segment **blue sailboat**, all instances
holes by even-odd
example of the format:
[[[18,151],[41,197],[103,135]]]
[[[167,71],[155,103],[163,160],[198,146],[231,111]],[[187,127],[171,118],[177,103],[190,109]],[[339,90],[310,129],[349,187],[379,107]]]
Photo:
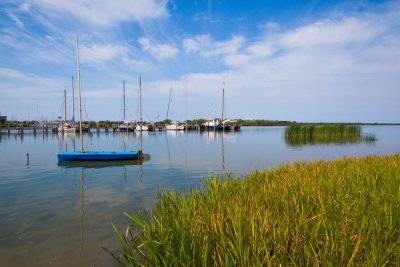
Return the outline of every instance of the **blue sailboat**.
[[[123,160],[140,159],[142,155],[142,150],[134,151],[84,151],[83,145],[82,124],[82,111],[81,100],[80,77],[79,49],[78,35],[77,37],[77,67],[78,87],[80,119],[80,143],[81,147],[80,151],[70,152],[61,152],[57,154],[58,160],[61,161],[112,161]]]

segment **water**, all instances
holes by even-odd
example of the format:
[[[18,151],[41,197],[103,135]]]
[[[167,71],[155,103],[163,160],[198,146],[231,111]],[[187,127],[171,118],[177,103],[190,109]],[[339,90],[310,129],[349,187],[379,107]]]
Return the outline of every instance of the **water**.
[[[307,145],[294,147],[286,143],[283,137],[284,127],[262,127],[242,128],[242,132],[228,133],[197,133],[169,132],[143,133],[142,142],[135,133],[123,134],[104,133],[84,135],[85,150],[136,150],[141,142],[144,152],[151,157],[142,163],[127,164],[119,162],[114,165],[59,166],[55,154],[60,151],[79,149],[79,136],[67,135],[26,133],[22,135],[3,133],[0,138],[0,266],[113,266],[113,260],[101,247],[105,247],[114,252],[119,252],[119,243],[112,230],[112,222],[123,232],[128,222],[121,212],[132,212],[149,208],[156,199],[158,190],[174,190],[185,192],[202,185],[205,177],[210,174],[221,174],[230,172],[239,177],[253,170],[271,167],[296,160],[309,161],[319,159],[329,160],[344,156],[359,156],[371,154],[391,154],[400,152],[400,126],[363,126],[363,132],[375,134],[377,141],[373,143],[365,143],[334,145]]]

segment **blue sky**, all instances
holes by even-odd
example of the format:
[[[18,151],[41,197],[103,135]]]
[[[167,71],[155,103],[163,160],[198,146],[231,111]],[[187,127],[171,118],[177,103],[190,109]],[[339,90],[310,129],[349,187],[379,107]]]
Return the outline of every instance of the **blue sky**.
[[[79,34],[81,65],[81,83],[85,120],[122,120],[123,108],[122,85],[126,80],[126,120],[137,120],[139,76],[142,77],[143,111],[145,120],[163,120],[166,116],[170,89],[172,88],[169,118],[179,120],[221,116],[221,86],[225,84],[225,115],[230,118],[259,119],[323,122],[400,122],[400,1],[300,1],[276,0],[250,1],[150,0],[76,0],[72,1],[54,0],[3,0],[0,4],[0,113],[11,119],[25,120],[36,119],[54,120],[63,113],[63,90],[68,89],[68,117],[72,117],[71,77],[76,75],[76,35]]]

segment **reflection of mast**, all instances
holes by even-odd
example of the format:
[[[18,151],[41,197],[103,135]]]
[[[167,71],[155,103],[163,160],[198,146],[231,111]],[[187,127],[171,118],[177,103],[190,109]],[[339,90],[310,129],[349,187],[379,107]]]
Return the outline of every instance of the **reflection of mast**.
[[[84,250],[84,241],[85,237],[84,220],[84,168],[81,169],[80,186],[80,261],[81,265],[80,263],[81,267],[82,265]]]
[[[188,170],[188,138],[187,123],[187,119],[186,122],[186,126],[185,143],[185,174],[184,178],[185,184],[185,189],[187,185],[188,186],[187,182]]]
[[[165,132],[165,133],[167,148],[168,155],[169,165],[171,168],[171,164],[172,165],[170,152],[168,138],[168,131]]]
[[[224,130],[221,134],[222,137],[221,142],[221,157],[222,171],[222,175],[224,175],[225,171],[225,165],[224,150]]]

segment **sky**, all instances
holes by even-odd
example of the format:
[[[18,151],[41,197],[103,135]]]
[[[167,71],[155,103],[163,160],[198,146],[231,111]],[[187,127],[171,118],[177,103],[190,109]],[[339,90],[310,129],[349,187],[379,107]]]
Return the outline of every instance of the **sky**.
[[[124,108],[123,82],[125,81],[125,120],[137,120],[139,82],[141,78],[143,120],[158,121],[167,118],[174,120],[218,118],[222,111],[222,87],[225,93],[224,116],[233,119],[258,119],[312,122],[365,122],[400,123],[400,1],[357,0],[353,1],[230,0],[1,0],[0,7],[0,115],[7,116],[9,120],[54,120],[64,116],[64,89],[67,93],[67,118],[78,118],[77,83],[77,35],[79,39],[79,47],[83,119],[95,121],[104,120],[123,120]],[[75,110],[73,112],[72,76],[74,80]]]

